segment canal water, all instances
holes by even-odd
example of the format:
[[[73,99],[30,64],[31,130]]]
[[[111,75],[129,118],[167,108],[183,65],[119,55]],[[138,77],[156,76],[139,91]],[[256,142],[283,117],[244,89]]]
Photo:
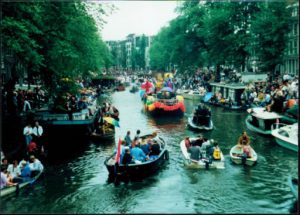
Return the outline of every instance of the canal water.
[[[111,97],[103,99],[111,102],[120,110],[120,127],[116,131],[116,140],[120,137],[124,137],[127,130],[132,131],[132,137],[138,128],[142,134],[157,131],[165,140],[168,145],[170,158],[167,164],[155,175],[140,182],[132,182],[118,186],[107,183],[108,173],[103,162],[113,151],[116,143],[89,143],[82,151],[72,158],[59,162],[47,164],[44,177],[35,184],[21,191],[18,195],[14,195],[1,199],[1,212],[8,213],[277,213],[288,213],[294,199],[287,182],[288,175],[298,176],[298,158],[297,153],[278,146],[272,138],[261,136],[247,130],[245,124],[246,113],[227,110],[217,107],[212,107],[212,115],[215,127],[212,131],[203,132],[205,137],[217,140],[225,156],[225,169],[213,170],[194,170],[185,168],[179,144],[184,137],[198,135],[199,132],[190,131],[186,126],[187,122],[187,117],[193,110],[195,103],[189,100],[185,100],[186,112],[184,117],[178,119],[170,118],[155,119],[145,113],[138,93],[132,94],[128,90],[114,93]],[[245,167],[232,164],[229,155],[230,148],[237,143],[238,136],[245,130],[248,132],[253,146],[258,155],[258,164],[252,167]]]

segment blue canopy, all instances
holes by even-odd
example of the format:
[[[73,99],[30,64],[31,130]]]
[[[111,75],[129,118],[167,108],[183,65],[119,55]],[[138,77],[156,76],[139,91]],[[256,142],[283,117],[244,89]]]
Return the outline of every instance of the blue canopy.
[[[159,91],[164,91],[173,92],[173,89],[169,87],[164,87]]]
[[[212,92],[207,92],[204,97],[203,101],[206,102],[207,102],[212,98],[213,94]]]

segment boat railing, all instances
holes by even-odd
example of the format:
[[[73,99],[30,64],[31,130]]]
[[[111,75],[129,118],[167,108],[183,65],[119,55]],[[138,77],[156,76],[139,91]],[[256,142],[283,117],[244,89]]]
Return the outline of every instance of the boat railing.
[[[271,131],[276,130],[274,129],[278,129],[282,127],[287,126],[287,124],[283,123],[273,123],[271,126]]]

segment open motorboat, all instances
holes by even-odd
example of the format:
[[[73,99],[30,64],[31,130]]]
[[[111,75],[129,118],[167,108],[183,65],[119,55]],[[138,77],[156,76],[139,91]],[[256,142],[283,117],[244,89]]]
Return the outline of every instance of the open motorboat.
[[[248,157],[244,156],[243,149],[241,146],[237,145],[236,145],[232,147],[230,151],[230,156],[233,163],[238,164],[242,164],[250,166],[253,166],[257,161],[257,155],[253,148],[252,147],[248,147],[250,148],[250,152],[252,156],[250,157]]]
[[[272,132],[272,136],[276,137],[275,138],[277,143],[281,146],[297,152],[298,152],[298,123],[294,123],[293,125],[288,125],[281,123],[276,123],[278,124],[273,124],[272,128],[273,128]]]
[[[246,119],[246,125],[249,130],[262,134],[267,135],[271,135],[272,130],[271,128],[272,124],[276,123],[277,122],[281,120],[279,119],[283,116],[275,112],[268,112],[265,108],[261,107],[256,107],[258,108],[251,108],[246,111],[249,113],[249,114]]]
[[[192,116],[188,118],[188,126],[193,129],[198,130],[212,130],[213,128],[213,123],[211,117],[211,113],[210,109],[209,109],[202,104],[200,104],[195,110],[193,116]]]
[[[191,168],[206,169],[224,169],[225,167],[225,159],[221,150],[220,151],[220,159],[217,160],[212,157],[211,160],[208,157],[206,152],[206,148],[201,147],[201,151],[202,157],[199,161],[195,161],[190,159],[190,154],[185,144],[185,140],[183,140],[180,142],[180,146],[181,150],[186,162],[186,165]],[[191,142],[196,140],[198,138],[192,137],[194,138],[190,138],[190,140]]]

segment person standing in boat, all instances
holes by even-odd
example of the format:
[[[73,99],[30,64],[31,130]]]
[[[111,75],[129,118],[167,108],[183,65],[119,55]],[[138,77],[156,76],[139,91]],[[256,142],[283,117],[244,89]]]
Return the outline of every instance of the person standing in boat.
[[[242,146],[249,145],[250,145],[250,139],[245,130],[240,137],[239,136],[238,142],[237,144],[242,147]]]
[[[41,151],[42,146],[43,148],[42,138],[43,132],[43,128],[40,124],[39,126],[39,122],[37,121],[36,120],[34,128],[32,130],[33,137],[33,141],[36,142],[36,143],[38,147],[39,151]]]
[[[125,145],[128,146],[130,146],[132,142],[130,135],[130,131],[127,131],[127,133],[124,139],[126,143]]]
[[[32,128],[30,123],[27,123],[27,127],[26,125],[23,131],[23,136],[24,134],[25,138],[26,145],[30,145],[29,144],[32,140]]]

